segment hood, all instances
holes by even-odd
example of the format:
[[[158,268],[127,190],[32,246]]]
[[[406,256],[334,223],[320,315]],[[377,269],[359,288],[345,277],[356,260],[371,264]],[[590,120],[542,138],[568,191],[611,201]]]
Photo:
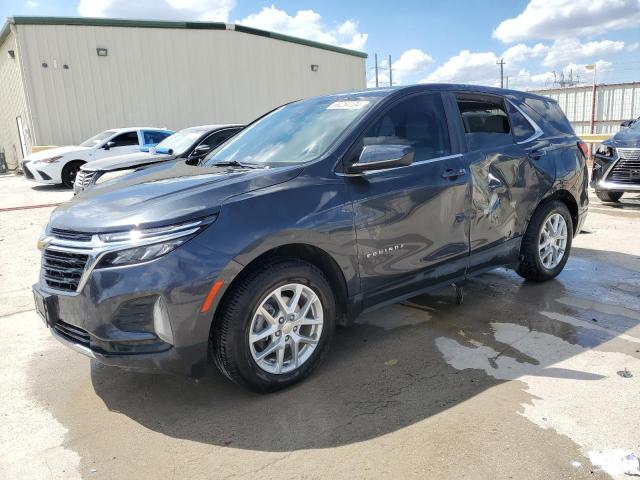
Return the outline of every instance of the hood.
[[[113,183],[109,182],[89,190],[56,208],[50,217],[50,226],[62,229],[85,232],[98,232],[121,231],[136,227],[142,228],[166,225],[204,216],[216,214],[225,200],[231,197],[285,182],[294,178],[302,171],[303,166],[257,169],[251,169],[225,166],[215,167],[192,166],[181,161],[162,163],[133,173]]]
[[[45,150],[28,155],[24,160],[27,161],[33,161],[45,159],[60,155],[69,154],[67,153],[76,152],[90,150],[92,147],[68,146],[64,146],[62,147],[58,147]]]
[[[612,138],[605,142],[609,146],[621,148],[640,148],[640,130],[628,128],[624,128],[614,135]]]
[[[106,171],[117,170],[136,167],[156,162],[159,162],[169,160],[176,158],[175,156],[163,154],[154,154],[146,152],[137,152],[129,154],[116,156],[92,161],[84,165],[81,169],[88,171]]]

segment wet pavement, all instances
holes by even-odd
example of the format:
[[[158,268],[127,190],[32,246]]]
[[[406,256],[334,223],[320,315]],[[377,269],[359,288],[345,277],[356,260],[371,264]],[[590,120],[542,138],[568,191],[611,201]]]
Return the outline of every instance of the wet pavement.
[[[30,305],[29,285],[36,279],[38,258],[33,242],[51,209],[0,212],[1,263],[0,314],[3,335],[0,339],[0,418],[4,419],[0,435],[0,478],[398,478],[610,478],[606,472],[591,463],[612,452],[640,452],[637,406],[640,388],[640,196],[623,197],[622,205],[604,205],[594,198],[585,233],[578,236],[565,271],[556,280],[542,284],[527,283],[511,271],[499,268],[467,283],[464,303],[458,306],[451,288],[364,315],[354,327],[338,330],[328,360],[305,383],[272,395],[256,395],[233,385],[213,371],[199,382],[172,376],[138,374],[97,365],[53,341]],[[604,468],[619,478],[631,478],[607,464]],[[14,191],[23,190],[28,205],[29,189],[11,184]]]

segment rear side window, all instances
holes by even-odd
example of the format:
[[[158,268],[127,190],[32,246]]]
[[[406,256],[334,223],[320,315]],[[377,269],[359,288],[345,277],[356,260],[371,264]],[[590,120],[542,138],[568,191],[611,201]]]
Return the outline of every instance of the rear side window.
[[[533,98],[525,98],[523,102],[545,120],[546,125],[542,127],[545,132],[551,127],[556,133],[573,135],[575,134],[573,128],[559,106],[556,102]]]
[[[363,145],[395,144],[412,146],[415,151],[415,162],[449,155],[451,151],[449,135],[443,103],[439,93],[414,96],[401,101],[385,113],[366,132],[363,139]]]
[[[514,139],[517,142],[523,142],[531,138],[536,132],[535,128],[531,124],[521,112],[513,105],[509,102],[506,102]]]
[[[171,134],[167,132],[155,131],[143,131],[144,141],[144,145],[154,145],[159,143]]]
[[[458,95],[457,102],[464,126],[468,144],[471,149],[475,149],[492,146],[498,146],[513,143],[509,119],[502,100],[498,98],[491,98],[482,96]]]

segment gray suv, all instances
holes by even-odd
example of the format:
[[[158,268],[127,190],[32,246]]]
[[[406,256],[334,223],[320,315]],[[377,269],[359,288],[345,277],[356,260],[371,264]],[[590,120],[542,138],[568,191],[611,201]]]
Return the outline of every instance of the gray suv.
[[[434,84],[329,95],[291,103],[265,115],[209,154],[199,165],[169,161],[126,176],[115,184],[101,184],[55,209],[41,237],[42,261],[40,280],[33,288],[36,305],[52,334],[66,345],[104,364],[201,376],[210,360],[231,380],[261,392],[286,387],[308,376],[326,355],[336,325],[348,325],[362,313],[440,287],[459,282],[499,266],[510,266],[528,281],[549,281],[561,272],[569,256],[573,238],[586,218],[588,199],[584,144],[579,141],[556,102],[533,94],[474,86]]]

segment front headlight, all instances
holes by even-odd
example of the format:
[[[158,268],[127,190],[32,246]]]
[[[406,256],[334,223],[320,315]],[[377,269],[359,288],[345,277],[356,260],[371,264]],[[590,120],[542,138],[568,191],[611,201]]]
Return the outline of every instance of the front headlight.
[[[101,258],[97,268],[105,268],[147,262],[165,255],[186,242],[202,231],[215,220],[216,216],[206,218],[168,226],[145,229],[136,229],[124,232],[107,233],[98,235],[100,240],[108,250]]]
[[[136,169],[126,169],[124,170],[119,170],[107,172],[102,175],[96,180],[95,184],[100,184],[105,182],[128,174],[134,171]]]
[[[613,150],[610,146],[603,144],[599,144],[596,150],[596,154],[599,155],[607,157],[613,157]]]
[[[39,163],[47,163],[45,164],[55,163],[62,159],[64,157],[61,155],[57,156],[56,156],[48,158],[42,159],[35,161],[34,162],[34,163],[38,162]]]
[[[37,242],[37,246],[38,250],[44,250],[45,246],[45,241],[48,236],[48,227],[49,227],[48,223],[43,226]]]

